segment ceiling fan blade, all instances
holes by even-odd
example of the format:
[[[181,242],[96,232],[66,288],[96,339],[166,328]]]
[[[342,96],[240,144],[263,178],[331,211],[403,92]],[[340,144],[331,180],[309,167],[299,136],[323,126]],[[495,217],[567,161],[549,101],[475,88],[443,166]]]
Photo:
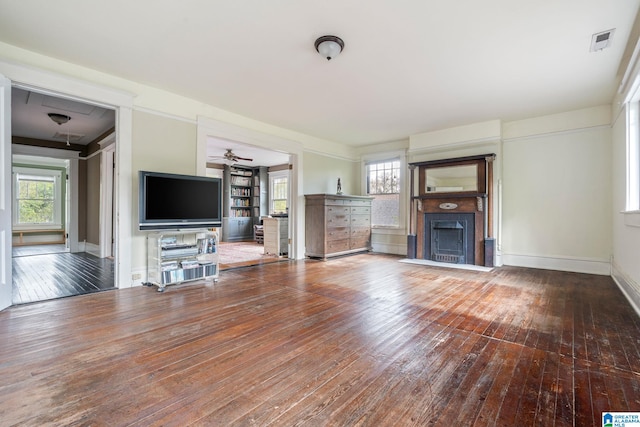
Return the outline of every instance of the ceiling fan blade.
[[[250,162],[254,160],[250,158],[245,158],[237,156],[235,156],[233,157],[237,160],[243,160],[248,161]]]
[[[232,150],[230,149],[226,149],[226,152],[221,156],[208,156],[207,158],[211,160],[225,160],[231,162],[237,162],[240,160],[251,162],[254,160],[250,158],[248,158],[240,157],[234,154]]]

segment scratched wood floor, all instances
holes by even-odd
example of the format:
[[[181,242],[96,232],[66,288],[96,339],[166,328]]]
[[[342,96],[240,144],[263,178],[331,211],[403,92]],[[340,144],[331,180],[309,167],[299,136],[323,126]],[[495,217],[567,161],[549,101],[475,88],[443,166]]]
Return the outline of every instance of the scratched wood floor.
[[[38,246],[14,248],[12,262],[13,279],[12,288],[12,304],[23,304],[114,289],[114,260],[107,258],[99,258],[88,253],[52,252],[47,252],[43,249],[38,253]]]
[[[143,286],[9,308],[0,314],[0,424],[27,426],[65,425],[78,426],[255,426],[406,426],[415,425],[460,426],[601,426],[601,411],[640,411],[640,320],[609,277],[508,267],[485,273],[402,264],[393,256],[366,254],[325,261],[295,261],[224,271],[218,284],[187,284],[170,287],[162,294]]]

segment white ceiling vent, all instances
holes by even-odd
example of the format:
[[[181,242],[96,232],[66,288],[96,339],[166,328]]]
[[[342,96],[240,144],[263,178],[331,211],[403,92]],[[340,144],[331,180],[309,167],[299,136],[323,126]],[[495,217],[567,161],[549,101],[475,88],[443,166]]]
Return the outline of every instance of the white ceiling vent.
[[[77,134],[71,133],[67,134],[66,132],[56,132],[53,137],[54,139],[58,139],[66,141],[68,136],[69,141],[72,142],[78,142],[83,139],[85,135],[81,134]]]
[[[599,33],[593,34],[591,44],[590,51],[593,52],[602,50],[610,46],[611,42],[615,29],[604,31]]]

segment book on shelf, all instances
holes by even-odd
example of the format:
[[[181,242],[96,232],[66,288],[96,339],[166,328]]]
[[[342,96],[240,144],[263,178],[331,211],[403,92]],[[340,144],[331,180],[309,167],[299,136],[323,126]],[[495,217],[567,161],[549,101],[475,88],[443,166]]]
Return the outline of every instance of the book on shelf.
[[[251,177],[253,175],[252,171],[243,169],[231,169],[231,174],[234,175],[243,176],[247,176]]]
[[[216,245],[215,238],[207,238],[203,239],[198,240],[198,253],[201,254],[207,254],[216,253],[217,249]]]
[[[161,271],[167,271],[174,270],[178,269],[178,265],[177,261],[165,261],[160,264],[161,266]]]
[[[233,202],[234,207],[247,207],[251,204],[249,204],[249,199],[234,199]]]
[[[246,186],[246,187],[250,186],[251,180],[250,182],[251,178],[250,177],[236,176],[231,176],[231,185]]]
[[[169,246],[176,245],[177,243],[177,237],[175,236],[172,236],[168,237],[162,237],[160,240],[160,245],[163,246]]]
[[[196,260],[184,260],[180,263],[182,268],[185,269],[196,268],[200,266],[199,262]]]
[[[250,209],[242,208],[240,209],[235,209],[230,212],[230,217],[250,217]]]
[[[231,193],[232,197],[250,197],[250,188],[232,188]]]

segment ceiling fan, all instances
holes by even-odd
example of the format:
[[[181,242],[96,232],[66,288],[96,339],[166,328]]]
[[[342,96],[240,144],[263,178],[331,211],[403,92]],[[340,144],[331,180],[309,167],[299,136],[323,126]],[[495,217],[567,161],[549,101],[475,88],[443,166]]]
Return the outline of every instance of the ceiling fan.
[[[247,161],[250,162],[254,160],[250,158],[248,158],[240,157],[233,153],[231,149],[226,149],[226,151],[223,156],[209,156],[208,159],[213,160],[223,160],[227,162],[235,163],[241,160]]]

